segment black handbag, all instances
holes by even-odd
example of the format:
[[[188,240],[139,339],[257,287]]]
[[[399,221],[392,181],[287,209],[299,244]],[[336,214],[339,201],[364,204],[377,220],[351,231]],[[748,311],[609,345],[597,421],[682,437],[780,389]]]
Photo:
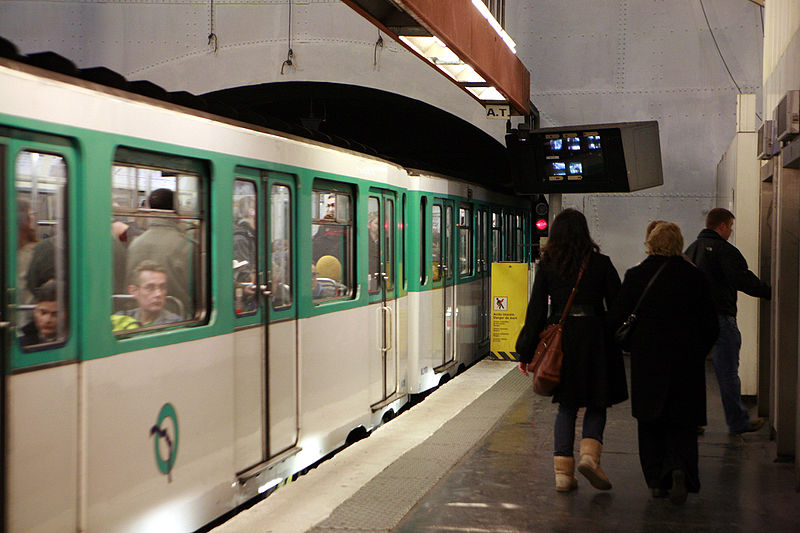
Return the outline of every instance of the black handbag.
[[[614,333],[614,339],[619,346],[627,353],[630,349],[630,343],[631,337],[637,323],[637,318],[636,314],[644,298],[658,276],[666,266],[669,260],[666,260],[659,268],[651,278],[638,300],[633,310],[624,322]]]

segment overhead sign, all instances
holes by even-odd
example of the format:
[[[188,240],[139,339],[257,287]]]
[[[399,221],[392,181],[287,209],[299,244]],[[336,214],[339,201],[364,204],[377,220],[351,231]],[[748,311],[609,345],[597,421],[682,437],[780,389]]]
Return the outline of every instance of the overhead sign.
[[[515,191],[519,194],[615,192],[631,192],[664,184],[658,126],[657,120],[643,122],[557,127],[531,130],[521,129],[512,130],[505,136],[511,165]]]
[[[487,118],[492,119],[506,120],[511,117],[511,109],[509,105],[497,104],[486,104],[486,110]]]

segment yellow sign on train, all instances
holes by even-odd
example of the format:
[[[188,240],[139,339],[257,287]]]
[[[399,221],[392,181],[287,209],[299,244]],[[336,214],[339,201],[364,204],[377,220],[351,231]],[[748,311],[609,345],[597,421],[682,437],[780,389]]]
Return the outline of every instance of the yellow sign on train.
[[[491,339],[490,350],[493,357],[498,359],[519,360],[515,351],[516,339],[524,324],[528,300],[528,264],[517,262],[498,262],[492,263],[491,290],[492,304],[491,323]]]

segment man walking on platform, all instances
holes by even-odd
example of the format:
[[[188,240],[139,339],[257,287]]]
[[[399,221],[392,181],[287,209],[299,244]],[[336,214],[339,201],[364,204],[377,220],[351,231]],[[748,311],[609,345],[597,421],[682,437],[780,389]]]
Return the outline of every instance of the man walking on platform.
[[[764,418],[750,420],[748,413],[741,400],[741,383],[738,372],[741,335],[736,322],[737,306],[737,291],[741,291],[751,296],[771,299],[771,289],[769,284],[760,280],[748,267],[745,259],[739,250],[727,241],[733,232],[734,214],[723,208],[713,208],[706,217],[706,228],[701,231],[696,241],[687,248],[686,255],[708,277],[719,320],[719,335],[712,351],[712,360],[719,385],[726,421],[732,434],[738,434],[756,431],[764,425]]]

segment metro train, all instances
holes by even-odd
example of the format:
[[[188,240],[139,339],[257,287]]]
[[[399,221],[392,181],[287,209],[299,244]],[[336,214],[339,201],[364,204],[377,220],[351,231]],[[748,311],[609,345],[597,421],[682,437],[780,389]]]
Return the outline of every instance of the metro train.
[[[3,515],[7,532],[103,531],[192,531],[236,508],[392,417],[412,397],[435,387],[488,352],[491,261],[528,261],[531,231],[528,201],[454,179],[410,170],[384,160],[35,68],[9,59],[0,59],[1,262]]]

